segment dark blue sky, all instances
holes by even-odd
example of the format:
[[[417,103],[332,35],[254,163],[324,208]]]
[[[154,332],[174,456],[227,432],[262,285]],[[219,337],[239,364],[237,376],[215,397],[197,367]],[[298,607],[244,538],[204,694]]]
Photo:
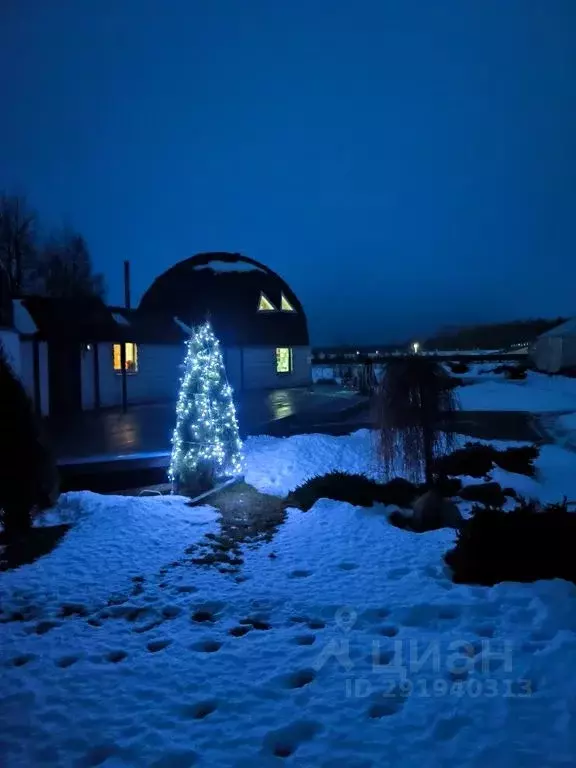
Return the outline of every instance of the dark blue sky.
[[[289,281],[307,309],[314,342],[330,343],[396,339],[429,332],[440,324],[576,313],[576,0],[124,0],[4,0],[0,12],[3,107],[0,122],[0,186],[25,191],[49,227],[67,222],[86,234],[97,268],[106,273],[111,301],[121,301],[122,259],[132,260],[135,299],[168,266],[201,250],[233,250],[265,262]]]

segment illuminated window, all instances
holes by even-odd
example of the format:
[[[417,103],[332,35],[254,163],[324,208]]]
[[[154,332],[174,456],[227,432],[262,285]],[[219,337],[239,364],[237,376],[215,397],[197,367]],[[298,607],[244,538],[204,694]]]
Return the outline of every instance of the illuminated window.
[[[296,311],[289,301],[288,301],[283,293],[281,295],[281,311],[290,312],[294,312]]]
[[[259,301],[258,306],[258,312],[265,312],[276,311],[276,308],[271,302],[265,294],[261,292]]]
[[[276,348],[276,371],[278,374],[291,373],[293,369],[293,352],[292,348]]]
[[[134,343],[125,343],[125,369],[127,373],[136,373],[138,370],[138,346]],[[113,366],[115,372],[122,372],[121,351],[121,344],[113,344]]]

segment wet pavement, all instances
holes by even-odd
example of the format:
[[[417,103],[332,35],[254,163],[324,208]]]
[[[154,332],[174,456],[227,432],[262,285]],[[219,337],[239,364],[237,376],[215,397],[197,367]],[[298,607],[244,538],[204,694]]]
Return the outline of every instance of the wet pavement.
[[[160,457],[170,452],[170,442],[175,420],[175,405],[171,403],[131,406],[126,414],[116,409],[82,413],[69,421],[47,421],[47,427],[59,464],[79,463],[90,460],[111,461],[121,458]],[[265,434],[284,435],[310,431],[309,425],[345,421],[353,413],[364,406],[366,399],[350,391],[335,387],[322,386],[313,388],[300,388],[244,392],[237,399],[237,413],[242,437],[252,434]]]

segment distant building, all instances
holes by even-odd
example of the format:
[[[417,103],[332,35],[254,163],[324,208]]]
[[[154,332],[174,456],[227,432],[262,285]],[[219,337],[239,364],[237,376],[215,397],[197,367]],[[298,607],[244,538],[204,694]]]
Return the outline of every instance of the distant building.
[[[564,369],[576,369],[576,317],[555,327],[539,336],[530,351],[530,356],[537,369],[545,372],[556,373]]]
[[[185,343],[191,327],[209,317],[222,346],[228,378],[234,390],[299,386],[311,384],[311,361],[307,322],[302,305],[288,285],[274,272],[262,264],[237,254],[214,253],[198,255],[177,264],[157,278],[143,296],[138,309],[107,306],[98,298],[64,299],[33,297],[4,301],[0,329],[2,343],[34,401],[38,412],[44,415],[68,415],[79,411],[122,405],[125,384],[128,403],[156,402],[177,399]],[[124,344],[125,376],[122,370]]]

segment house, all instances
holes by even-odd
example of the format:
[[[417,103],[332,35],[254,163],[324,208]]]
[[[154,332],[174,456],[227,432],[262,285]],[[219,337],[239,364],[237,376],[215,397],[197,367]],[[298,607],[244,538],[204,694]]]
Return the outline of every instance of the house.
[[[539,336],[530,351],[530,357],[537,369],[551,373],[555,373],[565,369],[576,369],[576,318],[572,318]]]
[[[311,359],[306,318],[301,304],[289,286],[274,272],[262,264],[237,254],[216,253],[198,255],[177,264],[158,277],[145,293],[137,309],[107,306],[98,298],[59,299],[42,297],[27,297],[13,300],[5,312],[1,338],[8,355],[32,397],[38,414],[61,416],[103,407],[176,400],[185,343],[192,326],[209,318],[221,343],[229,381],[234,390],[302,386],[311,383]]]

